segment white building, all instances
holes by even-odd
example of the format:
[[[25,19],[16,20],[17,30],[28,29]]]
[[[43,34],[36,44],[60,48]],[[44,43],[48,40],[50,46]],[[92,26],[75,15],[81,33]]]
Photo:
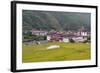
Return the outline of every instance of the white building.
[[[51,37],[50,35],[47,35],[47,40],[50,41]]]
[[[31,33],[32,31],[32,35],[39,35],[43,36],[47,35],[47,31],[39,30],[32,30]]]
[[[67,38],[63,38],[63,42],[64,42],[68,43],[69,41],[69,39]]]

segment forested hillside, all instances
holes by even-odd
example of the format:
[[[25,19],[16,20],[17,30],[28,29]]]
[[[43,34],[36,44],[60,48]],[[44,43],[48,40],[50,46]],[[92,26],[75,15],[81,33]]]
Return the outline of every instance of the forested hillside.
[[[23,10],[22,14],[23,20],[23,31],[25,30],[38,29],[47,30],[49,31],[53,29],[54,30],[60,30],[58,31],[62,30],[66,31],[68,30],[72,30],[76,31],[82,27],[83,26],[89,31],[90,31],[90,27],[91,23],[90,24],[91,20],[90,22],[91,14],[89,13],[83,13],[69,12],[61,12],[47,11],[41,11],[27,10]]]

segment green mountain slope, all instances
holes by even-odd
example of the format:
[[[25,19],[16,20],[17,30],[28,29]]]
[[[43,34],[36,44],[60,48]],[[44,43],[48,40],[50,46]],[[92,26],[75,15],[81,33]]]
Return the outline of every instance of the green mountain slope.
[[[60,12],[46,11],[41,11],[27,10],[23,10],[22,14],[23,20],[23,31],[26,30],[37,29],[48,30],[48,31],[53,29],[54,30],[65,30],[63,31],[72,30],[77,31],[79,29],[83,26],[89,31],[90,31],[90,26],[91,22],[90,24],[91,20],[90,22],[91,14],[89,13],[82,13],[68,12]]]

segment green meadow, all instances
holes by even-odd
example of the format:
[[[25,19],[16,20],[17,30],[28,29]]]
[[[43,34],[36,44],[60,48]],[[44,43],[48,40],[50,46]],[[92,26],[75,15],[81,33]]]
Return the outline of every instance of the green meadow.
[[[32,45],[24,45],[23,43],[22,54],[22,63],[38,62],[42,62],[55,61],[67,61],[71,60],[69,61],[74,60],[86,60],[91,58],[91,50],[90,43],[86,44],[87,43],[71,43],[57,42],[50,42],[46,44]],[[61,48],[49,49],[46,48],[53,45],[59,45],[60,47]]]

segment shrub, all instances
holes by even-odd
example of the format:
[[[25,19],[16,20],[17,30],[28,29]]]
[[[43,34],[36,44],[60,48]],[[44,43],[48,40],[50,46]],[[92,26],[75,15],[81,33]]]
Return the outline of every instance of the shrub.
[[[72,39],[70,39],[68,40],[72,43],[74,43],[76,42]]]

